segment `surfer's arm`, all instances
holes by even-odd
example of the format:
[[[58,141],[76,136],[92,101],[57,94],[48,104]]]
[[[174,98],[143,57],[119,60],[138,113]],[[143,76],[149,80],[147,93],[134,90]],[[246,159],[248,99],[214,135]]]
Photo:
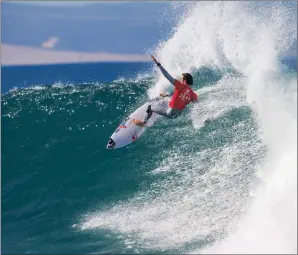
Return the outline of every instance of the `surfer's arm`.
[[[157,63],[157,65],[161,71],[165,78],[167,78],[172,85],[175,85],[175,79],[162,67],[160,63]]]
[[[174,94],[174,92],[168,92],[164,93],[160,93],[160,96],[165,97],[166,97],[170,96]]]
[[[151,57],[155,63],[160,69],[165,78],[167,78],[169,80],[171,84],[175,86],[175,79],[164,69],[161,65],[154,57],[155,56],[151,56]]]

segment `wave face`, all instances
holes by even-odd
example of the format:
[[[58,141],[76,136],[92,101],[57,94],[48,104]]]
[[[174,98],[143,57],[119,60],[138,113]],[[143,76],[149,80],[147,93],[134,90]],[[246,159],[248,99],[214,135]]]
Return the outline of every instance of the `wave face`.
[[[284,4],[280,2],[268,3],[244,2],[199,2],[191,5],[176,28],[172,37],[159,45],[156,50],[157,57],[164,66],[177,77],[184,71],[195,72],[200,77],[200,73],[206,66],[221,73],[221,77],[198,90],[201,100],[188,115],[194,129],[172,127],[168,130],[163,130],[165,137],[172,136],[180,138],[173,147],[165,148],[163,162],[150,172],[153,176],[163,176],[163,180],[152,184],[151,188],[136,195],[133,199],[91,216],[81,225],[82,229],[97,228],[106,228],[126,234],[133,242],[143,247],[176,251],[189,251],[213,253],[232,252],[270,253],[287,252],[297,252],[296,212],[297,214],[296,193],[297,182],[296,109],[297,75],[289,71],[279,60],[279,56],[285,53],[296,40],[296,3]],[[159,76],[156,85],[147,90],[150,98],[169,88],[164,78]],[[209,117],[217,119],[212,127],[204,127],[202,120]]]
[[[14,89],[2,96],[2,156],[3,170],[2,225],[5,234],[2,245],[5,252],[58,253],[133,252],[150,253],[296,253],[297,247],[297,71],[280,60],[280,56],[287,52],[296,40],[296,30],[297,2],[197,2],[172,5],[175,11],[186,8],[170,38],[156,47],[156,56],[167,70],[177,77],[183,72],[193,72],[200,101],[186,110],[185,114],[171,121],[163,118],[139,140],[125,149],[110,151],[105,149],[108,138],[120,122],[132,111],[147,100],[147,95],[152,98],[161,91],[169,90],[170,86],[155,68],[156,75],[143,74],[134,79],[122,78],[109,83],[61,84]],[[209,124],[203,123],[208,117],[212,120]],[[11,245],[13,239],[18,245]]]

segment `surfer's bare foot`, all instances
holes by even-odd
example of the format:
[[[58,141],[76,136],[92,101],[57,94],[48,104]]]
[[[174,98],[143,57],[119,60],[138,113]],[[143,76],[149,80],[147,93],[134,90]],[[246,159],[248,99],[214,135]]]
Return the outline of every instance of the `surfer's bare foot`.
[[[133,119],[133,123],[139,126],[145,126],[145,123],[143,121],[135,119]]]

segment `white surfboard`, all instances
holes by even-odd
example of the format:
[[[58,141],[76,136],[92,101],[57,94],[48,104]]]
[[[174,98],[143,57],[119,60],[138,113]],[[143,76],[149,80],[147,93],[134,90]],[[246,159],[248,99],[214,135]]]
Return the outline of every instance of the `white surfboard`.
[[[153,113],[151,117],[146,124],[146,126],[142,127],[138,126],[133,123],[133,119],[143,120],[145,114],[149,104],[164,104],[168,105],[170,98],[165,98],[161,100],[154,99],[150,102],[146,103],[140,107],[128,117],[124,120],[121,123],[115,131],[111,136],[106,147],[108,149],[115,149],[120,148],[126,146],[139,139],[143,133],[144,133],[148,126],[152,126],[158,116],[157,114]]]

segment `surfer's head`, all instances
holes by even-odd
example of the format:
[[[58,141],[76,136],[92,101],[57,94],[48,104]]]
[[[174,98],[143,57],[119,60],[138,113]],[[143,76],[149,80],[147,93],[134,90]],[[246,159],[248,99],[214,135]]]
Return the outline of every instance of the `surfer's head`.
[[[191,74],[187,73],[183,73],[182,76],[182,81],[187,83],[187,85],[193,85],[193,78]]]

